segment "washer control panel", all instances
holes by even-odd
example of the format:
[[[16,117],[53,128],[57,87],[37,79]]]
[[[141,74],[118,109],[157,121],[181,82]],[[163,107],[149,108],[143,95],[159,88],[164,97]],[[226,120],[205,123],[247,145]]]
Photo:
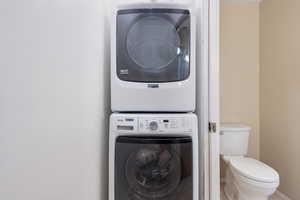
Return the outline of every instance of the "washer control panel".
[[[132,133],[137,132],[138,128],[138,121],[137,117],[126,117],[120,116],[122,117],[117,117],[114,121],[114,126],[113,126],[116,131],[121,132],[128,133],[128,132]]]
[[[192,120],[194,120],[190,117],[172,116],[163,117],[165,116],[158,117],[156,116],[154,117],[150,115],[149,116],[145,115],[141,115],[143,116],[120,116],[116,118],[115,118],[114,122],[113,127],[117,132],[126,133],[140,133],[149,134],[164,133],[168,134],[177,133],[183,133],[192,132],[194,127],[192,127]]]
[[[140,134],[141,133],[171,133],[176,132],[174,133],[181,132],[188,132],[192,131],[191,122],[190,123],[190,118],[176,117],[162,118],[140,117],[138,121],[138,126]]]

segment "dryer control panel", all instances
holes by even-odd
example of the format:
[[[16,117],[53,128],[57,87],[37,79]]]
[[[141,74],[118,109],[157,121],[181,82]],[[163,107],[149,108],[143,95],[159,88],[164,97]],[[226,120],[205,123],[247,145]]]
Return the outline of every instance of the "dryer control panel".
[[[170,134],[175,133],[184,133],[191,132],[193,131],[192,122],[193,119],[189,117],[152,117],[151,115],[147,116],[148,115],[144,115],[139,117],[137,116],[131,116],[133,117],[125,116],[121,116],[116,119],[115,122],[114,126],[116,131],[120,132],[133,133],[143,133],[145,134],[164,133]]]

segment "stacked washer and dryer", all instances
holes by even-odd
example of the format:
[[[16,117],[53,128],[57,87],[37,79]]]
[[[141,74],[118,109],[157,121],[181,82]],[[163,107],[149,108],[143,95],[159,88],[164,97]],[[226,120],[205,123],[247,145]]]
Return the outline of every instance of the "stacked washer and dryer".
[[[199,200],[198,155],[198,133],[197,116],[193,113],[195,109],[195,54],[196,25],[193,11],[187,7],[173,5],[151,4],[138,5],[122,6],[115,9],[112,20],[111,37],[111,108],[113,112],[110,118],[109,153],[109,200]]]

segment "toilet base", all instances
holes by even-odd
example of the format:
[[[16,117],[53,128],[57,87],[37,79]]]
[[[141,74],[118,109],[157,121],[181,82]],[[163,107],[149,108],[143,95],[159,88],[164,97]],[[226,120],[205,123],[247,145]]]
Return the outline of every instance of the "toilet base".
[[[236,191],[232,188],[234,187],[228,187],[227,183],[224,188],[224,192],[227,200],[238,200],[239,196],[238,195],[238,191]]]
[[[225,195],[226,196],[228,200],[238,200],[239,198],[239,192],[237,188],[233,178],[234,178],[230,170],[227,170],[226,175],[225,183],[224,187],[224,191]]]
[[[270,187],[269,189],[263,188],[265,189],[255,187],[255,186],[250,187],[250,185],[244,183],[239,180],[238,179],[237,181],[232,172],[229,167],[229,169],[227,169],[225,182],[224,191],[225,195],[228,200],[268,200],[271,194],[275,193],[276,188],[271,189]]]

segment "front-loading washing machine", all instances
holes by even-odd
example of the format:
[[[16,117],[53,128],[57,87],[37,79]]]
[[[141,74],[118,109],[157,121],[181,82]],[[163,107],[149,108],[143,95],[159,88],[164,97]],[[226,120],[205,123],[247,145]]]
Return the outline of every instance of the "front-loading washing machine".
[[[111,107],[113,112],[124,112],[128,111],[133,112],[189,112],[195,110],[195,27],[196,23],[194,14],[192,10],[181,5],[179,9],[174,6],[157,4],[149,4],[125,6],[115,9],[112,19],[111,38]]]
[[[193,114],[112,114],[110,118],[109,149],[109,200],[199,200],[198,163],[198,146],[197,117]]]

